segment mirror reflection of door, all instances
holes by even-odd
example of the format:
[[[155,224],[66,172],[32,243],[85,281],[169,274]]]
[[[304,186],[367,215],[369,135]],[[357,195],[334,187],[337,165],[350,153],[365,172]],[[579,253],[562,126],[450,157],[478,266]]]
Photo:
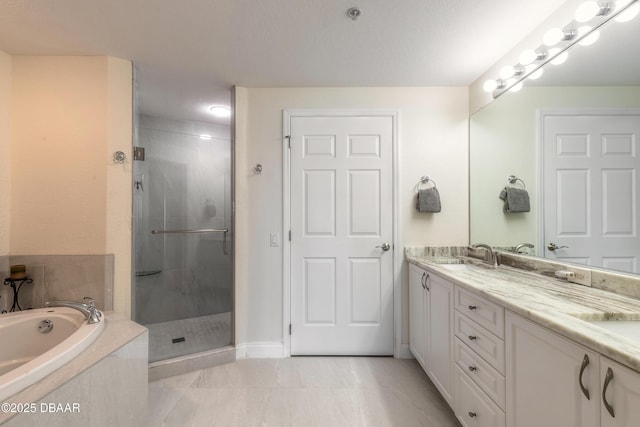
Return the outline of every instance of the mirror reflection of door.
[[[541,113],[543,161],[544,245],[545,257],[628,272],[638,273],[638,259],[640,255],[640,237],[637,229],[638,203],[640,192],[639,178],[640,164],[636,145],[640,135],[640,111],[591,113],[577,111],[572,112],[551,113]]]

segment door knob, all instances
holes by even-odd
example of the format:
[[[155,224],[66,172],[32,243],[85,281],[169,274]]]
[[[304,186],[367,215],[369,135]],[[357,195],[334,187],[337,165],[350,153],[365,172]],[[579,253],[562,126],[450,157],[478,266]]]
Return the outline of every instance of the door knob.
[[[384,251],[389,251],[391,247],[390,244],[386,243],[384,243],[380,246],[376,246],[376,248],[380,248]]]
[[[558,249],[567,248],[569,247],[567,246],[559,246],[552,242],[548,244],[547,249],[552,252],[553,252]]]

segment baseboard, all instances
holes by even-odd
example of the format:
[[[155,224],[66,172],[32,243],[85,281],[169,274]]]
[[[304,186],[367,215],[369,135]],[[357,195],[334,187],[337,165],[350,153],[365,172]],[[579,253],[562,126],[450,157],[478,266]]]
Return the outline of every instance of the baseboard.
[[[256,343],[236,344],[236,359],[255,358],[284,358],[284,348],[283,343],[273,343],[267,342],[263,343],[260,342]]]
[[[398,354],[394,355],[395,358],[406,359],[414,359],[414,357],[410,350],[409,345],[410,344],[401,344],[399,350]]]

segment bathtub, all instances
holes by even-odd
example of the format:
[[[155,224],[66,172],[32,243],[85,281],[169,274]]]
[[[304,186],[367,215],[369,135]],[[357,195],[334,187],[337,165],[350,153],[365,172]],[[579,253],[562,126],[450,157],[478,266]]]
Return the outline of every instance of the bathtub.
[[[87,324],[82,313],[74,309],[63,307],[55,307],[30,310],[0,315],[0,402],[45,377],[78,355],[97,339],[104,327],[104,316],[97,324]],[[53,326],[48,329],[47,322],[42,321],[50,321]]]

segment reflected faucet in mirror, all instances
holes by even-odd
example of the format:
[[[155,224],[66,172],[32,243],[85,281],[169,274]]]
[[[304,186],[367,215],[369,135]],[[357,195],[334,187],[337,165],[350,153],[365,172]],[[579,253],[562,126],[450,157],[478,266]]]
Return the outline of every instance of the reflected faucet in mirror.
[[[517,254],[524,253],[526,253],[521,250],[524,248],[533,249],[534,247],[534,245],[529,243],[520,243],[514,247],[513,252]]]

